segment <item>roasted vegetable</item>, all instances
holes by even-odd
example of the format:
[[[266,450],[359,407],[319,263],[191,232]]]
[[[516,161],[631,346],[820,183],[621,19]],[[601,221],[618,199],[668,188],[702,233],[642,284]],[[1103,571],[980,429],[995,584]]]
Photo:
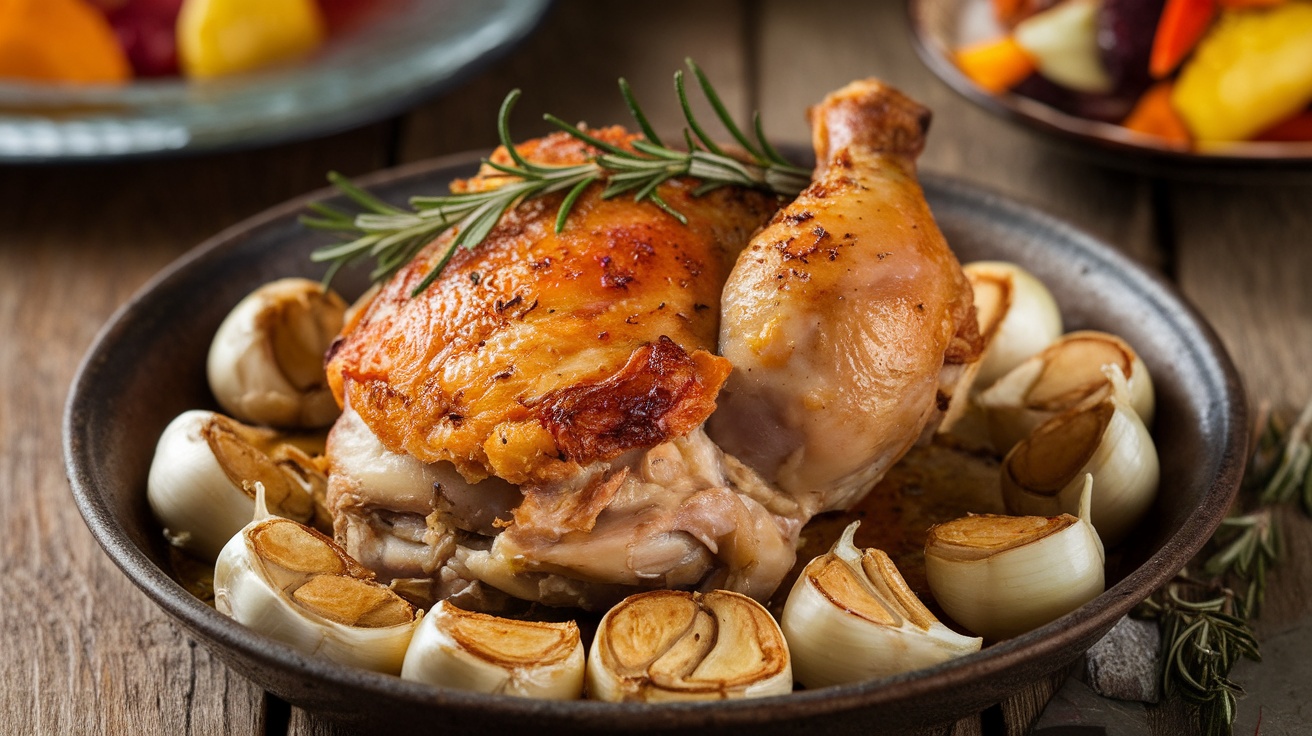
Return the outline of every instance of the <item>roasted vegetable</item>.
[[[1182,68],[1171,101],[1199,142],[1221,142],[1245,140],[1306,108],[1312,100],[1312,2],[1287,2],[1270,10],[1249,12],[1229,11],[1223,14],[1216,26],[1201,42],[1190,61]]]

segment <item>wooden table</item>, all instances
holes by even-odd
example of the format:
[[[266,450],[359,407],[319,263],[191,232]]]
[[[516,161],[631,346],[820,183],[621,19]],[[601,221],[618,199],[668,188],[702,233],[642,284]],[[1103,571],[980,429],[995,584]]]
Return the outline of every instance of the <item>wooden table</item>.
[[[0,377],[0,540],[5,568],[0,580],[0,721],[20,733],[340,733],[339,727],[267,696],[181,633],[100,552],[74,508],[62,467],[59,421],[74,368],[102,323],[152,274],[204,238],[275,203],[322,185],[328,169],[356,175],[401,162],[495,145],[495,110],[510,87],[526,91],[514,124],[518,138],[543,132],[541,110],[595,123],[627,121],[614,78],[627,76],[660,129],[677,129],[669,76],[691,55],[711,74],[732,110],[761,109],[773,140],[807,141],[804,107],[852,78],[880,75],[931,106],[937,116],[922,168],[976,181],[1063,217],[1107,240],[1174,281],[1214,324],[1232,353],[1253,398],[1291,409],[1312,397],[1312,287],[1312,185],[1304,183],[1236,184],[1146,178],[1077,160],[965,103],[929,74],[912,53],[900,3],[823,1],[746,3],[673,0],[658,5],[562,0],[528,42],[468,83],[402,117],[324,139],[250,152],[141,163],[0,170]],[[1285,520],[1291,548],[1261,622],[1264,635],[1312,630],[1312,524],[1292,515]],[[951,733],[1025,732],[1055,683],[960,724]],[[1188,709],[1170,705],[1148,710],[1153,734],[1193,733]],[[1257,693],[1241,704],[1248,733],[1259,709],[1278,714],[1291,696],[1274,690]],[[1281,733],[1278,719],[1270,717],[1264,732]]]

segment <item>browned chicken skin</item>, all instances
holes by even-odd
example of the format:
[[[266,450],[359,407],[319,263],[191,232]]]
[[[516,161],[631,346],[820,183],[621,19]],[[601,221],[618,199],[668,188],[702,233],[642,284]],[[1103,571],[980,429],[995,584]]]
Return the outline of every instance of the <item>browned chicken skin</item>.
[[[525,599],[560,605],[607,606],[637,588],[696,586],[711,579],[764,598],[792,564],[796,522],[778,517],[750,495],[769,497],[748,471],[726,459],[700,430],[731,367],[715,353],[721,288],[739,251],[780,204],[775,197],[731,187],[693,198],[694,181],[675,180],[659,188],[660,198],[687,218],[686,226],[653,204],[622,197],[602,200],[598,184],[580,196],[562,233],[553,232],[559,196],[525,202],[509,212],[476,250],[458,252],[432,286],[412,298],[410,293],[449,246],[453,233],[438,239],[375,295],[332,351],[328,365],[331,386],[348,410],[330,438],[331,496],[339,538],[385,579],[403,580],[422,600],[480,580]],[[409,468],[419,488],[380,492],[371,487],[367,430],[401,467],[404,456],[435,468],[452,464],[464,482]],[[587,151],[574,139],[558,134],[519,146],[520,155],[539,163],[579,163]],[[500,529],[476,528],[451,509],[486,486]],[[489,168],[452,189],[475,190],[504,184],[505,176]],[[500,490],[507,481],[520,486],[519,505],[507,508]],[[623,146],[632,136],[615,127],[597,135]]]
[[[450,461],[471,482],[492,475],[516,484],[568,478],[585,465],[687,434],[711,415],[716,394],[730,370],[729,362],[713,354],[718,327],[720,289],[739,250],[778,205],[774,198],[730,187],[693,198],[693,182],[678,180],[660,187],[660,196],[689,219],[686,226],[652,204],[621,197],[603,200],[597,184],[579,198],[563,232],[552,229],[562,195],[529,201],[511,210],[478,249],[458,252],[433,285],[412,299],[410,293],[448,248],[453,232],[441,237],[383,287],[330,355],[329,378],[339,400],[353,407],[387,447],[427,462]],[[585,147],[562,133],[520,146],[522,155],[542,163],[578,163],[584,160]],[[504,177],[489,169],[454,189],[477,189],[501,184]],[[601,130],[600,136],[618,144],[631,139],[620,128]]]
[[[834,93],[810,111],[818,167],[812,184],[755,236],[738,261],[724,289],[719,351],[735,365],[711,425],[711,438],[798,501],[808,513],[847,507],[857,500],[912,446],[938,409],[938,391],[944,365],[973,359],[979,350],[971,287],[934,221],[915,176],[915,159],[922,149],[930,112],[895,90],[875,80],[857,81]]]
[[[967,360],[977,350],[970,287],[935,226],[913,174],[928,114],[891,88],[863,81],[832,95],[812,112],[819,165],[813,185],[765,225],[779,204],[775,198],[731,187],[693,198],[693,182],[675,180],[659,189],[662,198],[689,219],[686,226],[652,204],[601,198],[597,184],[580,198],[562,234],[552,231],[559,197],[530,201],[509,212],[477,250],[457,253],[433,285],[412,299],[411,292],[450,244],[451,233],[439,239],[380,290],[346,329],[329,357],[329,381],[346,410],[329,437],[330,489],[337,536],[352,554],[420,603],[450,596],[464,607],[494,610],[512,598],[602,610],[630,593],[649,588],[726,588],[765,600],[793,565],[800,527],[815,513],[854,502],[914,442],[934,413],[945,364]],[[575,140],[557,134],[518,147],[525,157],[541,163],[576,163],[587,153]],[[488,169],[454,189],[482,189],[502,185],[506,177]],[[732,390],[714,419],[716,445],[703,429],[727,378]],[[599,136],[624,146],[632,137],[614,127]]]

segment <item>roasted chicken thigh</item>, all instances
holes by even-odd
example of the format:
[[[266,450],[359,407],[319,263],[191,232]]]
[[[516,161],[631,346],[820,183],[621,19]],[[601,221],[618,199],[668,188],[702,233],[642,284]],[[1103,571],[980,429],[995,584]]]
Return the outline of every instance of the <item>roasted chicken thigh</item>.
[[[660,187],[660,198],[687,218],[683,224],[651,202],[602,197],[597,184],[580,196],[562,233],[553,229],[560,196],[526,202],[508,212],[476,250],[457,252],[431,287],[411,293],[449,249],[454,232],[436,240],[361,308],[329,355],[329,383],[347,411],[330,439],[331,503],[348,550],[387,576],[445,592],[438,579],[480,579],[521,597],[564,605],[606,605],[633,587],[692,586],[715,577],[766,595],[791,564],[795,520],[774,518],[766,507],[728,481],[721,452],[699,433],[732,366],[715,353],[721,288],[739,251],[780,204],[771,196],[732,187],[693,197],[694,181],[674,180]],[[411,473],[413,488],[381,494],[365,480],[373,475],[359,451],[365,429],[388,454],[449,470]],[[519,146],[520,155],[542,164],[580,163],[588,152],[580,142],[560,133]],[[452,496],[476,496],[483,487],[498,526],[489,530],[452,516]],[[452,188],[467,191],[501,186],[506,177],[490,168]],[[632,137],[615,127],[596,134],[618,146]],[[518,505],[503,504],[506,484],[519,485]],[[761,486],[742,469],[742,487]],[[769,569],[765,580],[749,572]],[[494,159],[510,162],[504,149]]]

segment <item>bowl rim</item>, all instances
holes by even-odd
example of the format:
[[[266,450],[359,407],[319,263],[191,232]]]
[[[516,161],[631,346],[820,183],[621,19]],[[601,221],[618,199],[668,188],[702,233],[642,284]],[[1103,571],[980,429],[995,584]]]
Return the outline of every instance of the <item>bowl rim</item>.
[[[924,64],[942,81],[957,94],[998,117],[1029,128],[1077,147],[1091,145],[1100,150],[1117,154],[1126,159],[1141,159],[1149,163],[1167,165],[1181,170],[1197,168],[1217,169],[1229,172],[1247,170],[1300,170],[1312,168],[1312,142],[1241,142],[1212,151],[1201,152],[1160,145],[1152,137],[1109,123],[1078,117],[1009,91],[993,94],[979,87],[962,72],[935,40],[925,16],[925,6],[933,0],[906,0],[906,12],[911,28],[912,46]]]
[[[0,79],[0,163],[27,165],[85,164],[208,154],[251,149],[334,134],[391,117],[463,82],[501,58],[541,25],[553,0],[500,0],[466,5],[460,22],[471,26],[435,40],[413,37],[390,49],[390,55],[373,54],[369,63],[348,64],[335,57],[346,49],[362,47],[361,40],[376,37],[401,21],[384,16],[329,40],[318,57],[215,79],[189,80],[183,76],[137,79],[125,86],[103,85],[68,86]],[[345,81],[355,91],[344,96]]]
[[[116,310],[96,336],[79,365],[64,408],[62,431],[66,471],[75,503],[97,543],[132,582],[158,606],[193,633],[273,670],[296,668],[297,674],[329,685],[354,688],[362,695],[381,695],[424,707],[461,710],[473,715],[491,708],[508,717],[543,718],[590,728],[691,727],[701,725],[748,725],[765,720],[795,718],[801,709],[809,717],[835,715],[847,710],[888,705],[940,690],[966,687],[979,678],[1003,675],[1031,658],[1051,658],[1072,639],[1106,630],[1142,600],[1135,591],[1153,591],[1167,582],[1200,550],[1228,512],[1239,486],[1247,458],[1246,398],[1235,367],[1213,329],[1174,286],[1091,235],[1055,217],[982,186],[939,174],[921,173],[926,190],[933,189],[1032,223],[1079,245],[1096,262],[1125,276],[1203,343],[1194,349],[1211,364],[1207,373],[1219,380],[1218,421],[1224,421],[1226,444],[1215,479],[1177,532],[1141,565],[1089,603],[1047,625],[962,658],[901,675],[763,698],[692,703],[607,703],[595,701],[546,701],[474,693],[414,682],[313,657],[247,629],[196,598],[143,553],[114,519],[108,503],[97,489],[89,464],[90,427],[79,419],[91,400],[89,387],[105,363],[103,351],[120,336],[151,293],[204,260],[239,242],[240,236],[303,212],[306,204],[336,196],[335,189],[325,188],[294,198],[223,230],[181,255],[144,284]],[[396,184],[445,170],[472,170],[484,153],[463,153],[403,165],[358,178],[355,183],[366,188]],[[216,655],[229,660],[230,655],[216,647]]]

